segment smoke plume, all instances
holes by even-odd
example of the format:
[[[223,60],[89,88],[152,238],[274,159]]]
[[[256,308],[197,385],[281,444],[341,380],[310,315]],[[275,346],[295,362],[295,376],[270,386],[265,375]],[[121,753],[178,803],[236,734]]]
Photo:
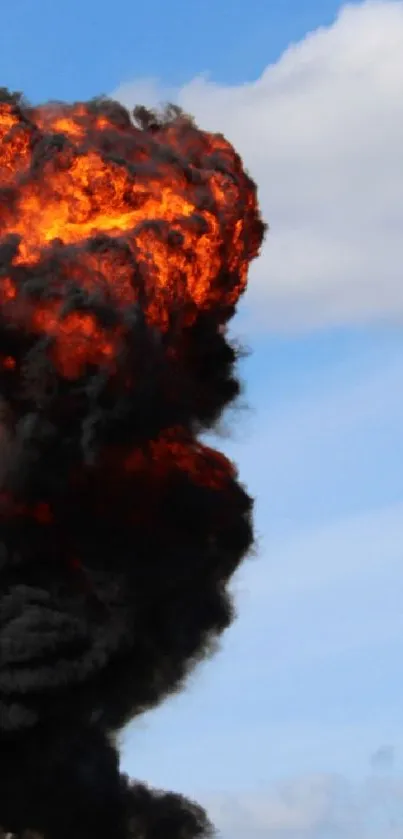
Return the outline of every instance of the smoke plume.
[[[53,103],[33,108],[19,95],[0,90],[0,825],[5,833],[37,832],[47,839],[124,839],[197,839],[213,831],[203,811],[190,801],[133,783],[121,774],[113,736],[130,720],[181,687],[189,671],[214,648],[214,642],[233,619],[227,583],[253,543],[252,502],[231,462],[199,441],[203,431],[214,428],[224,409],[238,396],[237,353],[227,336],[227,325],[244,290],[250,261],[257,256],[265,230],[257,206],[256,189],[233,148],[222,136],[201,132],[190,118],[171,105],[159,114],[139,107],[132,114],[106,98],[72,105]]]

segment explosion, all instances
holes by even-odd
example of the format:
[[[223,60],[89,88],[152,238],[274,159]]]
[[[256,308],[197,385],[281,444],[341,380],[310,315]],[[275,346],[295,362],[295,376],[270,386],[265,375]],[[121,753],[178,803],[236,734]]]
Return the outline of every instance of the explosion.
[[[238,480],[234,464],[199,440],[240,392],[235,369],[238,353],[227,337],[227,325],[246,286],[249,263],[258,255],[265,229],[258,210],[256,188],[235,151],[223,136],[202,131],[174,105],[157,114],[139,106],[132,114],[107,98],[71,105],[57,103],[33,108],[18,95],[1,90],[0,101],[0,825],[6,833],[36,832],[48,839],[120,839],[195,839],[212,831],[203,810],[175,794],[155,792],[122,776],[113,738],[127,722],[181,687],[190,669],[213,650],[215,640],[233,619],[227,583],[253,543],[252,500]]]

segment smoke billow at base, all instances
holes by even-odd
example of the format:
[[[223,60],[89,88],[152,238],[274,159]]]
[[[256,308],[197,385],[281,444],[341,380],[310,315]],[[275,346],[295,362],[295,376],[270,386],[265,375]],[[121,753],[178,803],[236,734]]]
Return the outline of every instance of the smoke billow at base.
[[[143,784],[132,782],[120,772],[117,751],[98,726],[78,726],[55,729],[51,728],[33,732],[24,741],[16,742],[2,750],[1,765],[2,791],[2,818],[9,832],[22,836],[30,824],[33,831],[45,836],[57,836],[61,839],[86,839],[93,836],[98,838],[161,839],[193,839],[213,836],[213,831],[202,808],[177,794],[153,790]]]

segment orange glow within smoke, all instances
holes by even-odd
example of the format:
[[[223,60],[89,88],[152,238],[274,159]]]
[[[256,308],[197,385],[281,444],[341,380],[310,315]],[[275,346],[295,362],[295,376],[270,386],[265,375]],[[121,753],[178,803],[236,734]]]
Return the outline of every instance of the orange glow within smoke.
[[[181,116],[151,134],[128,122],[123,127],[92,111],[88,105],[46,106],[22,111],[8,102],[0,104],[0,183],[13,189],[13,201],[2,202],[0,217],[0,243],[15,235],[20,240],[11,266],[35,268],[62,247],[66,274],[88,291],[100,276],[117,306],[128,307],[137,301],[137,291],[133,265],[143,278],[142,307],[149,322],[166,330],[170,315],[181,300],[184,323],[191,323],[199,311],[233,306],[245,287],[248,265],[258,251],[261,239],[254,226],[257,209],[256,193],[231,145],[221,136],[187,128]],[[77,377],[85,363],[112,363],[120,338],[111,329],[107,336],[90,314],[62,315],[60,300],[49,299],[29,315],[29,329],[51,335],[55,344],[54,357],[60,372],[68,378]],[[92,251],[87,246],[90,239],[101,234],[126,245],[126,251],[105,248]],[[0,276],[0,303],[15,301],[18,291],[9,276]],[[50,151],[32,177],[37,143],[50,142]],[[218,160],[218,165],[207,168],[191,163],[202,154],[204,160]],[[210,199],[200,206],[200,190]],[[187,172],[174,159],[187,160]],[[219,280],[224,268],[229,280],[225,283]],[[17,320],[28,315],[15,308]],[[114,150],[114,156],[105,153],[106,148]]]

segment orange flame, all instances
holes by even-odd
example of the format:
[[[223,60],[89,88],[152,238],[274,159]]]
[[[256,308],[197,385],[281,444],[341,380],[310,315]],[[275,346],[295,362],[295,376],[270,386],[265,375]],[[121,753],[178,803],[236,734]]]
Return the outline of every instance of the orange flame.
[[[14,236],[19,238],[10,267],[34,269],[45,261],[63,252],[67,275],[87,290],[90,284],[102,284],[120,307],[132,306],[139,297],[138,277],[142,276],[142,306],[149,322],[164,330],[180,299],[185,323],[192,322],[199,310],[227,310],[236,303],[245,286],[249,261],[257,255],[262,236],[255,187],[245,173],[236,152],[222,136],[201,132],[182,116],[161,124],[157,132],[143,131],[126,117],[121,124],[85,104],[23,108],[8,102],[0,104],[0,183],[12,189],[12,199],[0,203],[0,245]],[[109,334],[85,314],[63,317],[59,301],[49,300],[33,315],[26,316],[31,330],[52,335],[56,349],[54,355],[60,371],[67,377],[77,377],[84,363],[109,363],[116,351],[118,337],[112,330]],[[14,304],[19,292],[9,276],[0,278],[0,301]],[[124,247],[90,249],[89,241],[99,235]]]

